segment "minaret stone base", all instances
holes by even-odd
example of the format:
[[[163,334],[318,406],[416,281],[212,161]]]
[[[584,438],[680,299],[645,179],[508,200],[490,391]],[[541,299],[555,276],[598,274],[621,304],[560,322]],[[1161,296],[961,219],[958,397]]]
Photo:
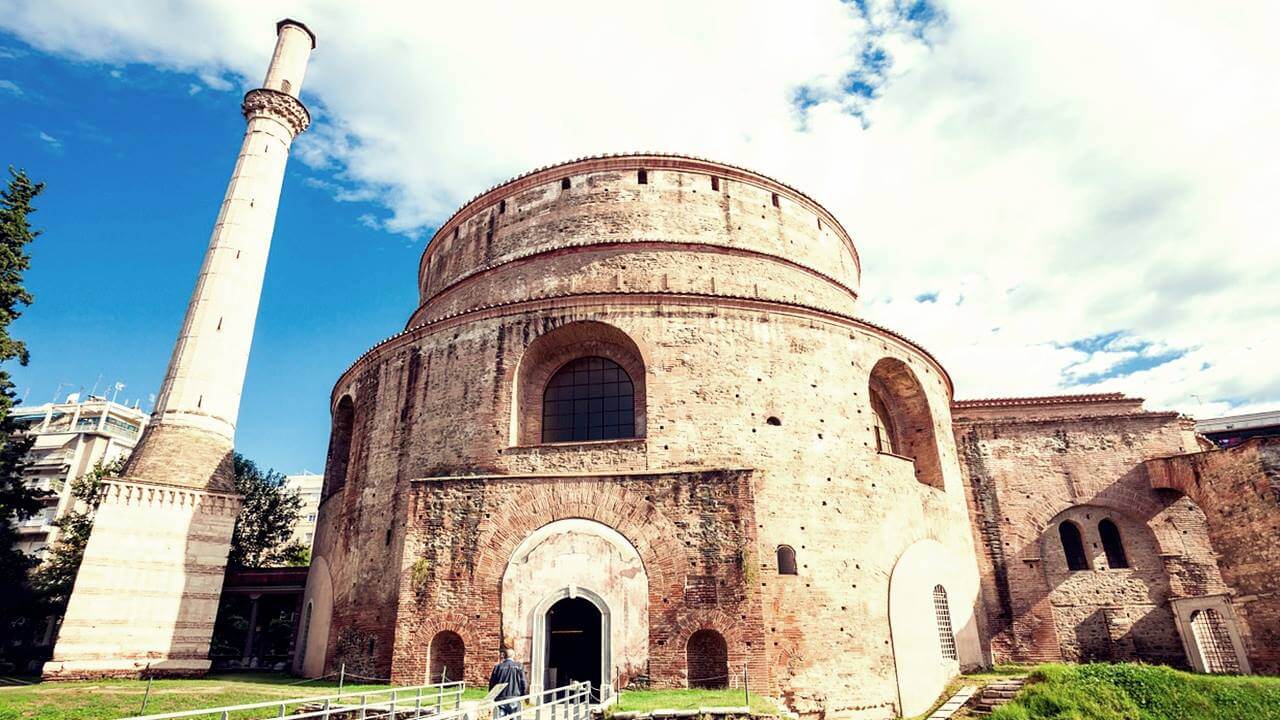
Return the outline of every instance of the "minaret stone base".
[[[45,679],[61,680],[103,677],[192,676],[203,674],[210,666],[208,655],[233,527],[242,501],[237,495],[122,480],[107,480],[104,499],[96,514],[95,525],[58,640],[56,656],[44,668]]]

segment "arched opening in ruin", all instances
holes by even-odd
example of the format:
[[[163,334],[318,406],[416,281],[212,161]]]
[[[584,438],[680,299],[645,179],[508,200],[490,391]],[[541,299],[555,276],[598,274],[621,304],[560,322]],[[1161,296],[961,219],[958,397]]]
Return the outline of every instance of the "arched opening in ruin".
[[[933,418],[924,389],[912,370],[902,361],[895,358],[882,358],[872,369],[869,384],[872,424],[872,430],[878,451],[911,460],[914,465],[914,475],[919,482],[941,490],[944,484]]]
[[[326,498],[339,491],[344,487],[346,482],[352,445],[352,438],[354,423],[354,404],[350,396],[344,395],[339,401],[333,413],[332,428],[326,464],[322,498]]]
[[[623,368],[608,358],[592,356],[578,358],[563,365],[549,380],[544,391],[542,407],[542,442],[563,442],[630,438],[635,437],[634,388],[630,377]]]
[[[579,321],[560,326],[534,339],[523,354],[515,370],[512,399],[511,439],[512,445],[534,445],[546,442],[571,442],[645,437],[646,431],[646,364],[639,347],[622,329],[597,321]]]
[[[542,675],[543,689],[551,689],[566,686],[576,682],[591,682],[593,699],[600,700],[602,683],[607,673],[608,657],[606,614],[596,601],[585,596],[560,598],[548,608],[544,616],[543,644],[545,648],[545,660]]]
[[[462,680],[465,676],[465,644],[459,633],[447,630],[436,633],[430,642],[428,655],[429,659],[428,676],[431,683],[439,683]]]
[[[1099,535],[1103,546],[1108,568],[1113,569],[1121,569],[1130,567],[1123,544],[1120,532],[1117,526],[1112,520],[1103,518],[1098,525]]]
[[[1084,548],[1081,531],[1078,525],[1071,521],[1062,521],[1058,528],[1060,542],[1065,558],[1067,568],[1072,571],[1084,571],[1090,569],[1087,555]]]
[[[728,656],[727,642],[721,633],[713,629],[701,629],[690,636],[686,646],[687,676],[687,685],[691,688],[706,688],[711,689],[728,687],[729,681]]]

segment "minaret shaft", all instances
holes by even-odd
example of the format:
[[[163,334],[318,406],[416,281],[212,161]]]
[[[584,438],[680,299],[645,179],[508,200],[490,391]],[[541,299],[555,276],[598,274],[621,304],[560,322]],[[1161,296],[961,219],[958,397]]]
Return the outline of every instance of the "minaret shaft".
[[[120,478],[108,479],[51,661],[43,668],[46,679],[140,675],[195,675],[209,669],[209,649],[233,528],[241,502],[233,487],[232,462],[234,433],[271,240],[291,142],[309,123],[309,114],[297,98],[315,38],[303,24],[286,19],[277,25],[277,44],[263,87],[246,93],[242,109],[248,125],[152,418]]]

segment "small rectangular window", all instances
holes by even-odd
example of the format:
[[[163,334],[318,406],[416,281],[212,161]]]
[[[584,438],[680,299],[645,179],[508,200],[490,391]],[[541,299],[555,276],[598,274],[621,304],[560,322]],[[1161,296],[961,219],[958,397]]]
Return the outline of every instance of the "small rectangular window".
[[[505,213],[506,203],[505,198],[499,202],[499,214]]]
[[[561,190],[567,190],[571,188],[571,179],[566,177],[561,180]]]
[[[772,193],[772,205],[775,207],[780,207],[780,202],[779,197],[777,193]]]
[[[648,180],[647,171],[644,169],[640,169],[638,172],[638,184],[648,184]]]
[[[714,191],[719,191],[720,187],[719,177],[711,176],[711,189]]]

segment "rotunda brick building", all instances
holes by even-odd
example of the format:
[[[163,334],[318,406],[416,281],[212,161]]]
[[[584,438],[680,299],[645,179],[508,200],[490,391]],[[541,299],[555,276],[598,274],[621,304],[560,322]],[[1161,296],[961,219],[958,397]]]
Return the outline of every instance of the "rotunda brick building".
[[[659,687],[741,685],[781,697],[797,712],[859,718],[921,713],[962,666],[982,665],[977,564],[950,415],[952,387],[944,368],[913,342],[858,318],[859,258],[851,237],[831,214],[803,193],[753,171],[684,156],[632,155],[585,159],[533,171],[474,198],[441,226],[422,256],[418,277],[421,301],[403,332],[367,351],[338,381],[332,394],[333,430],[298,652],[299,668],[312,675],[345,663],[348,672],[412,681],[464,678],[482,684],[501,646],[512,646],[536,687],[590,679],[600,691],[645,679]]]

